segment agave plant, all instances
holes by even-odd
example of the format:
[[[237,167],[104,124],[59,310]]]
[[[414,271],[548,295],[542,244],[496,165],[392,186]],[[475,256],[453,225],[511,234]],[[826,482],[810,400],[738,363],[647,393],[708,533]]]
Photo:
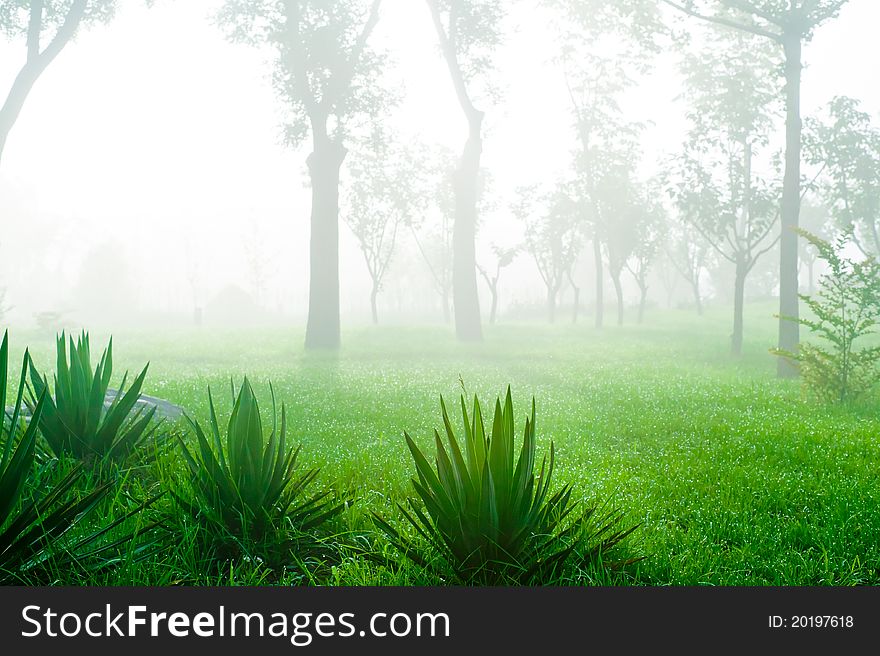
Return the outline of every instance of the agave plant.
[[[246,377],[237,394],[232,386],[233,409],[223,438],[211,393],[209,388],[210,437],[206,435],[199,423],[187,417],[197,439],[198,449],[192,451],[180,440],[189,475],[190,495],[175,494],[176,499],[194,516],[205,520],[215,536],[233,536],[238,539],[260,540],[274,532],[283,530],[286,522],[297,532],[306,533],[341,512],[345,503],[333,497],[328,490],[309,495],[307,490],[318,475],[318,469],[299,470],[298,461],[301,445],[294,448],[287,443],[286,409],[282,403],[280,427],[278,423],[274,393],[272,389],[272,429],[267,440],[264,434],[258,402]]]
[[[436,453],[433,466],[408,434],[404,436],[415,463],[417,477],[411,480],[424,508],[410,498],[408,508],[398,505],[406,520],[448,566],[447,572],[462,583],[513,583],[545,578],[558,570],[582,540],[588,537],[601,540],[597,551],[610,548],[633,530],[613,531],[614,521],[608,521],[588,532],[586,526],[595,509],[590,508],[575,515],[578,502],[572,501],[572,486],[566,485],[551,493],[551,481],[555,463],[554,446],[550,444],[549,460],[545,455],[536,473],[535,403],[533,398],[531,415],[526,419],[522,444],[516,457],[513,404],[509,387],[502,407],[501,399],[496,399],[491,433],[487,433],[478,399],[474,398],[472,414],[468,414],[465,399],[461,397],[464,432],[463,445],[457,438],[442,397],[441,406],[448,445],[444,445],[439,433],[434,430]],[[424,548],[375,514],[374,519],[402,552],[419,565],[431,568],[430,559],[423,556]]]
[[[54,557],[56,564],[76,562],[82,564],[98,562],[107,564],[115,548],[134,539],[137,533],[130,533],[110,543],[101,543],[102,539],[118,526],[151,503],[153,499],[108,525],[72,541],[66,540],[66,534],[80,524],[90,511],[106,497],[112,488],[112,481],[107,481],[80,497],[69,493],[82,478],[82,468],[77,466],[41,495],[26,495],[25,491],[33,475],[38,424],[47,405],[48,393],[44,388],[33,406],[29,423],[23,420],[22,399],[30,357],[26,350],[23,362],[16,401],[11,410],[5,413],[0,428],[1,453],[0,458],[0,584],[23,580],[26,575]],[[7,389],[8,357],[8,337],[5,333],[0,349],[0,401],[5,405]],[[147,545],[140,545],[135,551],[143,554]]]
[[[112,337],[93,372],[90,357],[89,336],[84,331],[76,341],[70,336],[68,357],[66,336],[63,331],[57,339],[57,370],[54,377],[54,399],[48,393],[48,379],[41,376],[31,361],[30,368],[32,390],[30,404],[33,408],[37,398],[46,395],[45,409],[39,419],[39,428],[54,454],[59,457],[70,455],[81,460],[108,459],[119,461],[124,459],[156,432],[157,424],[151,424],[156,408],[135,409],[149,365],[145,367],[124,393],[127,373],[123,377],[119,390],[108,407],[104,404],[112,373]]]

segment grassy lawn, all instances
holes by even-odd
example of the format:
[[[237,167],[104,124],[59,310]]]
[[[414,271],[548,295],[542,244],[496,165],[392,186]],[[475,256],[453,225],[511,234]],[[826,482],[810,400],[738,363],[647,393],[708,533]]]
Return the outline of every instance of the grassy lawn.
[[[286,408],[295,441],[303,443],[302,462],[321,468],[320,479],[355,490],[356,500],[338,522],[339,540],[381,551],[393,559],[384,563],[344,554],[310,580],[323,584],[430,584],[439,582],[399,558],[372,526],[370,511],[395,519],[395,503],[413,494],[409,481],[415,470],[403,439],[404,429],[425,448],[431,448],[433,429],[442,427],[438,397],[457,401],[462,385],[486,404],[511,385],[519,423],[535,396],[539,457],[553,439],[557,458],[556,483],[573,482],[578,498],[623,511],[625,524],[641,526],[619,547],[619,558],[645,556],[640,562],[613,571],[574,564],[561,580],[548,583],[671,585],[848,585],[880,582],[880,492],[878,486],[880,415],[876,398],[853,408],[822,407],[802,398],[799,382],[775,379],[773,307],[749,307],[744,358],[734,361],[728,356],[729,312],[711,309],[704,318],[682,311],[650,313],[645,326],[608,327],[598,332],[589,325],[514,324],[489,327],[484,345],[459,345],[446,327],[349,329],[337,356],[304,354],[299,330],[271,329],[221,333],[191,331],[114,334],[114,380],[127,368],[134,373],[150,360],[145,392],[180,404],[203,423],[207,417],[207,387],[212,386],[224,422],[230,408],[228,380],[248,375],[265,410],[269,410],[269,380]],[[168,524],[176,538],[151,561],[122,565],[91,580],[69,580],[59,571],[59,583],[127,584],[303,582],[301,574],[268,572],[257,559],[235,558],[207,570],[191,538],[194,528],[178,517]],[[180,456],[176,450],[156,464],[128,476],[119,495],[145,495],[161,479],[180,474]],[[26,344],[41,370],[53,371],[54,343],[49,336],[12,331],[13,364]],[[174,517],[174,503],[166,496],[153,510]],[[107,335],[92,333],[93,360]]]

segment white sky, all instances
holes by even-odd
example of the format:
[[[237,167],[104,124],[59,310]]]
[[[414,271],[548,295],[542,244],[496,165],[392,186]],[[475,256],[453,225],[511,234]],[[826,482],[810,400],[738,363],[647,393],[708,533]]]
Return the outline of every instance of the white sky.
[[[136,278],[140,302],[144,307],[188,311],[192,295],[186,277],[197,262],[200,296],[205,298],[230,281],[248,288],[246,248],[262,249],[268,261],[268,302],[301,316],[306,302],[309,193],[304,163],[307,150],[295,152],[280,145],[278,102],[268,83],[269,67],[261,53],[227,42],[209,19],[220,0],[162,1],[148,11],[140,0],[122,0],[116,21],[81,34],[40,79],[10,137],[0,170],[0,282],[21,315],[63,305],[86,252],[113,239]],[[482,106],[488,112],[484,159],[502,196],[523,182],[550,182],[568,163],[572,140],[567,98],[561,75],[549,62],[556,54],[556,42],[541,13],[528,3],[516,3],[505,48],[499,51],[497,72],[504,95],[497,106]],[[466,130],[438,52],[426,6],[418,0],[387,0],[375,40],[394,54],[407,96],[394,121],[396,129],[460,151]],[[876,32],[880,11],[877,0],[851,0],[838,21],[822,29],[805,51],[804,111],[807,115],[839,93],[858,97],[875,116],[880,108],[876,68],[880,53]],[[633,119],[654,121],[644,138],[646,151],[652,159],[681,143],[682,110],[673,99],[680,93],[671,60],[661,59],[657,71],[630,97],[627,108]],[[343,312],[355,316],[366,309],[365,274],[357,249],[343,226]],[[22,43],[0,43],[0,95],[4,95],[25,54]],[[517,266],[523,280],[506,300],[539,298],[541,286],[525,260]],[[490,226],[502,241],[510,229],[499,230],[500,214]]]

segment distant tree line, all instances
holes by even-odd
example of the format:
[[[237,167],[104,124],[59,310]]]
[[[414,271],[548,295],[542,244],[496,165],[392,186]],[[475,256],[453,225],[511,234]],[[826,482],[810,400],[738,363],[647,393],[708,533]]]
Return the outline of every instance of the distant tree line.
[[[215,19],[230,41],[271,49],[274,88],[285,112],[285,141],[294,148],[309,143],[308,172],[311,188],[309,302],[305,347],[334,349],[340,346],[339,219],[357,239],[369,277],[372,320],[379,322],[378,301],[400,242],[412,239],[440,297],[444,315],[462,341],[483,339],[478,286],[481,279],[490,297],[489,322],[497,321],[503,273],[519,257],[528,256],[545,288],[547,319],[555,322],[562,294],[572,291],[571,321],[577,322],[583,304],[577,266],[587,260],[592,264],[594,326],[605,325],[606,279],[613,290],[617,325],[625,322],[625,278],[638,290],[637,321],[644,321],[652,284],[660,282],[671,300],[677,282],[686,283],[697,313],[702,313],[707,277],[729,271],[733,310],[730,352],[739,356],[744,344],[744,308],[748,279],[776,251],[780,264],[761,276],[769,294],[778,293],[780,319],[778,348],[791,353],[797,350],[799,277],[805,267],[808,287],[814,287],[816,252],[798,233],[799,227],[828,238],[846,232],[866,258],[880,256],[880,134],[870,114],[850,97],[831,98],[822,116],[801,117],[801,76],[804,45],[847,4],[847,0],[547,0],[570,105],[572,148],[567,174],[558,180],[535,180],[502,205],[516,240],[478,247],[490,176],[482,165],[485,113],[499,102],[493,83],[496,52],[507,36],[503,28],[510,5],[499,0],[425,0],[425,14],[448,72],[447,82],[468,128],[457,155],[402,141],[388,119],[400,100],[386,76],[395,67],[390,55],[375,44],[375,30],[387,8],[378,0],[226,0]],[[117,4],[110,0],[0,0],[0,33],[24,43],[24,62],[0,110],[0,155],[32,87],[69,41],[87,26],[112,19]],[[651,70],[657,54],[671,51],[679,57],[687,112],[687,135],[679,150],[661,162],[647,163],[641,146],[644,126],[627,121],[620,105],[627,91]],[[794,374],[791,364],[780,358],[779,375]]]

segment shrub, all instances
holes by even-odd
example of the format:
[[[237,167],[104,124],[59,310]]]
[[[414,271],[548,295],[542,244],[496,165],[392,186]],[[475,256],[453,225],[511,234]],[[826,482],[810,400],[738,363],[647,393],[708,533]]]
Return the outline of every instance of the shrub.
[[[590,540],[599,543],[588,553],[596,555],[612,547],[635,529],[613,530],[619,515],[615,513],[606,514],[601,526],[589,527],[596,508],[589,508],[576,514],[578,503],[572,501],[572,486],[566,485],[551,493],[551,481],[555,463],[553,442],[536,473],[535,403],[533,399],[531,416],[526,419],[522,443],[517,459],[514,432],[514,413],[509,387],[503,405],[497,398],[490,434],[486,433],[479,400],[474,398],[473,411],[469,417],[463,395],[461,401],[464,429],[463,446],[456,436],[441,397],[441,405],[448,445],[444,445],[438,432],[434,432],[436,451],[433,466],[405,432],[405,439],[415,463],[417,476],[412,483],[424,507],[409,499],[409,509],[397,504],[405,519],[446,564],[448,573],[460,582],[490,584],[546,580],[560,569],[576,547]],[[432,567],[421,546],[375,514],[376,522],[389,536],[396,547],[420,566]]]
[[[301,445],[294,448],[287,443],[286,406],[281,407],[281,423],[278,427],[274,391],[272,391],[272,429],[267,440],[264,435],[258,402],[246,377],[237,395],[233,387],[234,406],[223,438],[211,394],[209,389],[210,439],[197,421],[187,417],[197,439],[197,448],[192,451],[180,440],[188,472],[189,491],[175,494],[179,502],[193,516],[204,522],[214,538],[229,537],[253,542],[269,538],[290,527],[295,533],[305,533],[316,528],[343,510],[345,504],[326,490],[312,495],[307,492],[318,474],[318,469],[301,470],[298,461]]]
[[[774,349],[773,353],[790,360],[799,368],[806,391],[821,401],[838,402],[854,400],[870,391],[879,380],[880,346],[857,348],[856,343],[875,332],[880,318],[880,265],[873,257],[857,262],[842,255],[849,238],[846,233],[832,244],[804,230],[798,230],[799,234],[809,241],[816,249],[820,258],[828,265],[828,271],[819,280],[817,294],[800,296],[812,313],[812,317],[784,318],[804,325],[815,335],[823,340],[822,344],[802,343],[797,352]]]
[[[105,400],[112,373],[112,338],[95,369],[91,368],[88,333],[83,332],[77,340],[69,339],[69,359],[65,335],[63,331],[57,339],[57,368],[54,378],[55,398],[47,394],[44,411],[39,419],[40,431],[57,457],[69,455],[81,460],[110,459],[121,462],[156,432],[157,425],[150,425],[156,408],[134,410],[149,366],[145,366],[126,392],[127,372],[123,377],[119,390],[109,407],[105,407]],[[32,389],[30,405],[48,390],[48,380],[40,374],[31,362],[30,375]]]
[[[74,564],[93,569],[111,564],[117,548],[134,540],[137,535],[148,530],[153,526],[115,538],[112,542],[101,541],[114,529],[156,499],[143,504],[108,525],[82,535],[76,540],[67,540],[67,534],[81,525],[86,517],[110,492],[114,484],[108,481],[81,495],[73,494],[73,487],[82,480],[83,469],[77,465],[58,481],[40,494],[30,495],[26,493],[28,487],[34,487],[34,465],[38,423],[47,405],[48,392],[43,390],[35,402],[29,423],[23,420],[22,395],[25,388],[26,374],[30,359],[26,351],[24,358],[16,401],[10,412],[5,412],[0,430],[0,584],[20,582],[51,560],[58,566],[68,568]],[[8,339],[5,334],[0,349],[0,401],[5,406],[7,389]],[[144,543],[136,547],[129,555],[145,555],[151,545]]]

